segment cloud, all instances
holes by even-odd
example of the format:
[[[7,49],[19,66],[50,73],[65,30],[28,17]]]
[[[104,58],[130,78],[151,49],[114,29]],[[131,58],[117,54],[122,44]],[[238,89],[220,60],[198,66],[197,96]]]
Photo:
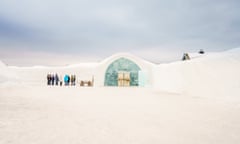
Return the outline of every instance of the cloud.
[[[126,0],[53,0],[49,1],[45,0],[20,0],[2,0],[0,3],[0,17],[6,18],[7,22],[0,19],[0,30],[2,37],[0,41],[0,49],[10,48],[13,50],[25,48],[30,51],[38,51],[73,54],[78,53],[79,55],[90,56],[98,55],[104,57],[117,52],[130,51],[130,52],[145,51],[151,51],[158,54],[165,51],[169,53],[179,53],[189,51],[196,51],[202,48],[208,51],[219,51],[230,48],[239,46],[240,30],[239,24],[240,20],[239,9],[240,1],[236,0],[202,0],[198,1],[188,0]],[[141,56],[152,59],[151,56],[147,56],[142,53]],[[3,45],[3,39],[6,41]],[[7,32],[8,36],[4,37]],[[157,60],[158,58],[152,58]]]

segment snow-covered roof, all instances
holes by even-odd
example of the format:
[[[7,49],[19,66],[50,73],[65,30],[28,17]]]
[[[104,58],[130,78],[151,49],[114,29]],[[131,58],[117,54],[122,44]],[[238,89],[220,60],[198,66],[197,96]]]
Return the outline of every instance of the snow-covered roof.
[[[138,57],[129,53],[118,53],[113,55],[109,57],[108,57],[102,61],[101,60],[101,64],[108,63],[114,62],[113,61],[123,57],[124,58],[126,58],[135,62],[137,63],[141,62],[140,63],[150,64],[148,65],[154,65],[154,64],[148,61]]]

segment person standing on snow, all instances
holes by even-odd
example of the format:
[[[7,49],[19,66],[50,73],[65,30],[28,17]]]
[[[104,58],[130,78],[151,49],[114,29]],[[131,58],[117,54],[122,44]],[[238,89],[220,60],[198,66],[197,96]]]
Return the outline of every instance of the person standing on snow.
[[[57,72],[55,75],[55,83],[58,87],[59,78]]]
[[[51,75],[49,74],[47,74],[47,85],[50,85],[51,83]]]
[[[53,73],[51,76],[51,84],[54,85],[55,78]]]
[[[70,79],[68,75],[65,75],[64,78],[65,87],[67,85],[69,85],[69,79]]]
[[[67,75],[67,80],[69,86],[70,83],[70,77],[71,76]]]
[[[73,84],[75,87],[76,81],[76,75],[73,75]]]
[[[62,76],[61,74],[59,77],[59,82],[61,87],[63,82]]]

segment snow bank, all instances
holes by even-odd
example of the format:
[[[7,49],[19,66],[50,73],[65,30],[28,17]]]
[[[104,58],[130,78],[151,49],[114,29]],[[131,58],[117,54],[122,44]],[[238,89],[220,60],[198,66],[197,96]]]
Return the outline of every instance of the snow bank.
[[[10,78],[9,72],[5,64],[1,61],[0,62],[0,83],[1,83],[8,80],[9,76]]]
[[[4,81],[6,81],[7,77],[7,72],[8,74],[6,66],[1,60],[0,62],[0,83]]]
[[[157,90],[164,91],[174,92],[179,93],[187,93],[195,95],[199,95],[204,96],[202,95],[208,94],[216,96],[223,95],[225,96],[230,95],[239,95],[240,87],[240,48],[234,49],[229,51],[212,54],[208,54],[196,59],[188,61],[182,61],[169,64],[162,64],[156,67],[154,71],[154,75],[155,79],[154,86]]]
[[[1,60],[0,63],[0,68],[5,68],[6,66]]]
[[[9,86],[16,85],[20,82],[17,75],[14,71],[9,70],[8,66],[6,66],[1,60],[0,63],[0,86]]]

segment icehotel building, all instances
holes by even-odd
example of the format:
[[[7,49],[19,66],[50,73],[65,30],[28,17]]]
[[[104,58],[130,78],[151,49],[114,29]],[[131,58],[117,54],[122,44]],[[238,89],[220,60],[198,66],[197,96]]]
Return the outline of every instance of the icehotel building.
[[[142,86],[140,87],[147,86],[151,86],[153,81],[152,75],[153,69],[154,64],[151,63],[135,56],[130,54],[124,53],[121,53],[114,55],[104,60],[97,66],[94,74],[95,78],[95,85],[98,86]]]
[[[127,87],[145,87],[153,85],[153,69],[155,64],[151,63],[133,55],[126,53],[118,53],[107,58],[97,63],[82,63],[74,65],[63,66],[59,67],[57,66],[47,67],[43,66],[25,67],[18,68],[14,67],[9,67],[10,71],[11,69],[16,73],[17,77],[23,81],[34,84],[41,85],[41,84],[45,85],[47,80],[47,74],[53,74],[57,73],[61,81],[65,75],[76,75],[77,81],[77,86],[82,85],[79,83],[84,82],[84,86],[88,86],[86,82],[91,81],[93,87],[101,87],[105,86],[114,87],[118,86]]]

